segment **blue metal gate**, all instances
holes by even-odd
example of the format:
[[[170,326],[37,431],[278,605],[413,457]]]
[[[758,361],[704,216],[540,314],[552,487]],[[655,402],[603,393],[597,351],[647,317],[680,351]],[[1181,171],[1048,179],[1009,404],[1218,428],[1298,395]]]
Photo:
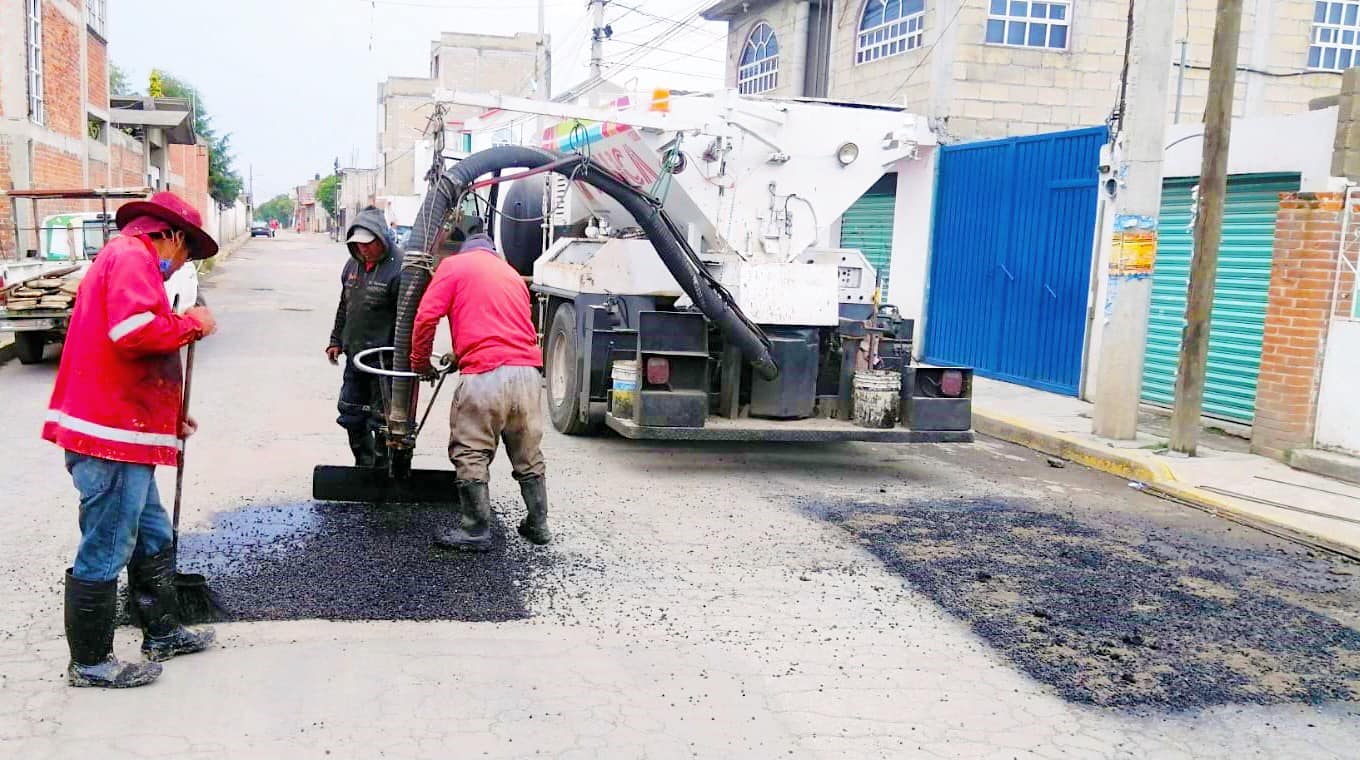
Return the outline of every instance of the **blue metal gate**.
[[[924,350],[929,363],[972,365],[980,375],[1076,396],[1081,378],[1098,184],[1099,149],[1107,140],[1107,129],[1103,127],[943,147],[939,158]]]

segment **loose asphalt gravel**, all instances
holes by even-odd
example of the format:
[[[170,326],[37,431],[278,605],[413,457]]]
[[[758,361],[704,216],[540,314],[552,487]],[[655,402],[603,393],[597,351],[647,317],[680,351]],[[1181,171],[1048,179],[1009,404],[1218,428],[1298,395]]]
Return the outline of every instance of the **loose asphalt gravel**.
[[[1360,632],[1302,605],[1300,596],[1348,596],[1354,580],[1344,562],[1286,552],[1266,552],[1152,526],[1138,543],[1107,534],[1096,520],[1083,521],[1022,502],[959,499],[894,505],[841,504],[826,514],[911,585],[971,625],[972,629],[1032,677],[1049,684],[1067,699],[1106,706],[1152,705],[1177,709],[1236,703],[1319,702],[1355,699],[1360,692]]]

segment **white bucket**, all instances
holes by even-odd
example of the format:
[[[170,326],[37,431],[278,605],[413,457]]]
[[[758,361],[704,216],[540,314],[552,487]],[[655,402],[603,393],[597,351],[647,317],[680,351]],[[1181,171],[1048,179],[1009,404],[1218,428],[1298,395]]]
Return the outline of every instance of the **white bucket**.
[[[900,411],[901,373],[892,371],[868,370],[856,372],[853,379],[853,420],[855,425],[868,428],[887,429],[893,428],[897,423]]]
[[[621,360],[613,362],[611,367],[612,399],[610,411],[615,417],[623,419],[633,419],[638,385],[638,362],[634,360]]]

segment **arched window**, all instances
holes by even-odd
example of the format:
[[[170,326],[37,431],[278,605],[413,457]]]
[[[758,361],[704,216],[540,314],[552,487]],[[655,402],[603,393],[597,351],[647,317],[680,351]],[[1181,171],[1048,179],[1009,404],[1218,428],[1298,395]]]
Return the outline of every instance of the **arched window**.
[[[742,94],[758,94],[772,90],[777,86],[778,76],[778,45],[775,33],[768,23],[762,21],[755,25],[748,36],[740,58],[737,77],[738,91]]]
[[[920,47],[923,43],[924,13],[924,0],[867,0],[862,13],[857,37],[856,64],[870,62]]]

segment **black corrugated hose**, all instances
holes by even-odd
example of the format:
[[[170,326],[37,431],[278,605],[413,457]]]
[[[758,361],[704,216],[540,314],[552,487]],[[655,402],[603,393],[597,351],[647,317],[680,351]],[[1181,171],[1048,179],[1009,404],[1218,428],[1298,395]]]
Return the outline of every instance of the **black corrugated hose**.
[[[624,207],[644,231],[672,276],[703,314],[717,325],[726,338],[740,349],[758,375],[772,381],[780,372],[770,353],[768,338],[740,309],[728,291],[707,271],[685,238],[662,209],[660,201],[622,181],[584,156],[566,156],[540,149],[518,146],[500,146],[469,155],[440,177],[425,198],[410,235],[405,256],[397,310],[395,370],[409,371],[410,346],[415,313],[433,275],[434,251],[428,251],[453,204],[478,177],[509,168],[537,169],[553,163],[552,171],[596,187]],[[414,381],[400,378],[394,380],[389,426],[395,436],[409,435],[411,422],[410,403]]]

